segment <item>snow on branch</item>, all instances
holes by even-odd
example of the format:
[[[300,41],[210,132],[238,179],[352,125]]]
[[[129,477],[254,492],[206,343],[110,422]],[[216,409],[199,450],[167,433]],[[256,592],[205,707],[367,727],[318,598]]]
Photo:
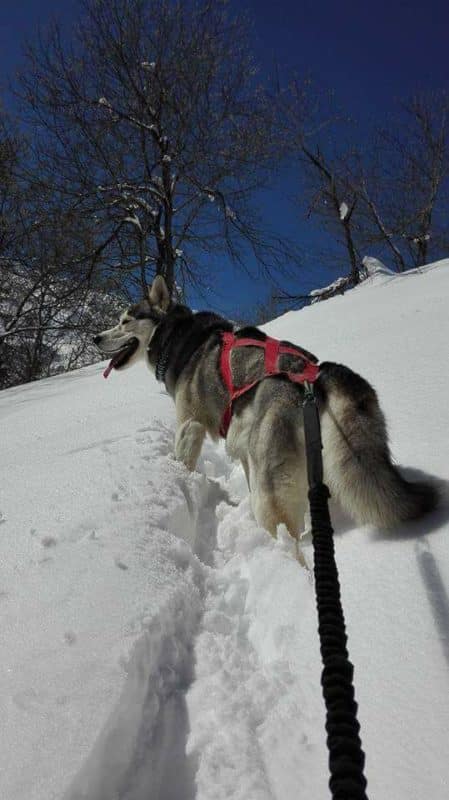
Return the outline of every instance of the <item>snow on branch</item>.
[[[352,283],[348,277],[340,277],[327,286],[319,289],[312,290],[309,294],[312,304],[323,300],[338,294],[343,294],[348,287],[352,286]]]
[[[347,217],[349,212],[349,208],[347,204],[344,202],[342,202],[339,209],[340,220],[344,221]]]
[[[142,226],[140,221],[136,214],[131,216],[128,216],[124,218],[124,222],[127,222],[135,226],[142,234]]]

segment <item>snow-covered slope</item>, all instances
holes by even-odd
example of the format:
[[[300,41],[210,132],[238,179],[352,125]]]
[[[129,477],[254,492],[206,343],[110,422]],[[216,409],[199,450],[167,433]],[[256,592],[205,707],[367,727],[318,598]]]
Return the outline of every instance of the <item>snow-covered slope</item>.
[[[328,799],[326,754],[313,584],[294,559],[287,535],[274,542],[252,519],[242,472],[227,460],[222,446],[207,442],[198,473],[191,475],[173,460],[174,415],[171,401],[143,366],[103,381],[101,365],[0,393],[1,482],[0,487],[0,598],[2,645],[0,668],[0,796],[10,800],[315,800]],[[449,793],[449,514],[445,487],[445,503],[429,518],[394,532],[356,527],[334,508],[337,553],[362,732],[370,797],[380,800],[444,800]],[[340,360],[366,376],[376,386],[389,422],[393,454],[413,473],[449,478],[449,450],[447,441],[449,260],[403,276],[375,275],[350,293],[278,319],[266,327],[273,335],[298,342],[324,359]],[[311,563],[311,543],[305,539],[302,547]]]

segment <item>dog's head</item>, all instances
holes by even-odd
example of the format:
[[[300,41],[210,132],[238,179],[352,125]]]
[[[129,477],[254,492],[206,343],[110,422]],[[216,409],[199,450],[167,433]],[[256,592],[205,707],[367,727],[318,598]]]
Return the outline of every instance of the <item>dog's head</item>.
[[[104,356],[110,356],[111,360],[104,374],[106,378],[112,369],[121,370],[130,366],[145,356],[149,344],[156,328],[167,311],[170,305],[170,296],[166,282],[162,276],[157,275],[148,291],[148,298],[122,312],[118,325],[100,333],[94,337],[94,342]]]

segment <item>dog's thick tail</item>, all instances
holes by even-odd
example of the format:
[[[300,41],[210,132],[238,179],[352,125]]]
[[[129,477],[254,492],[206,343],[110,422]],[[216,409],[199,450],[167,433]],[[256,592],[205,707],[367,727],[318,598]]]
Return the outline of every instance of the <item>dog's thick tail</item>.
[[[385,421],[374,390],[367,381],[344,366],[325,362],[321,367],[316,387],[320,408],[325,479],[332,493],[339,501],[345,510],[360,524],[371,524],[381,527],[392,527],[403,521],[415,519],[434,508],[438,501],[438,490],[428,482],[408,482],[391,461]]]

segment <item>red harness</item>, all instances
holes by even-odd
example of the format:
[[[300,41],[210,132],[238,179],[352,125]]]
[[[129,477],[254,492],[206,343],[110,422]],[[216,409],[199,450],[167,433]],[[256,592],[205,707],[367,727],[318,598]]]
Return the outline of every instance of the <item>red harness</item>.
[[[222,345],[220,359],[220,368],[222,377],[229,393],[230,399],[223,415],[220,430],[220,435],[225,438],[232,418],[233,404],[236,399],[247,392],[267,376],[283,375],[291,381],[296,383],[313,382],[317,379],[319,372],[319,365],[312,362],[300,348],[291,345],[283,344],[278,340],[268,337],[264,340],[249,338],[237,338],[233,332],[222,332]],[[256,346],[265,350],[264,373],[262,377],[239,388],[234,387],[231,366],[231,352],[235,347]],[[301,373],[279,370],[278,365],[279,357],[285,354],[290,354],[301,358],[304,362],[304,367]]]

